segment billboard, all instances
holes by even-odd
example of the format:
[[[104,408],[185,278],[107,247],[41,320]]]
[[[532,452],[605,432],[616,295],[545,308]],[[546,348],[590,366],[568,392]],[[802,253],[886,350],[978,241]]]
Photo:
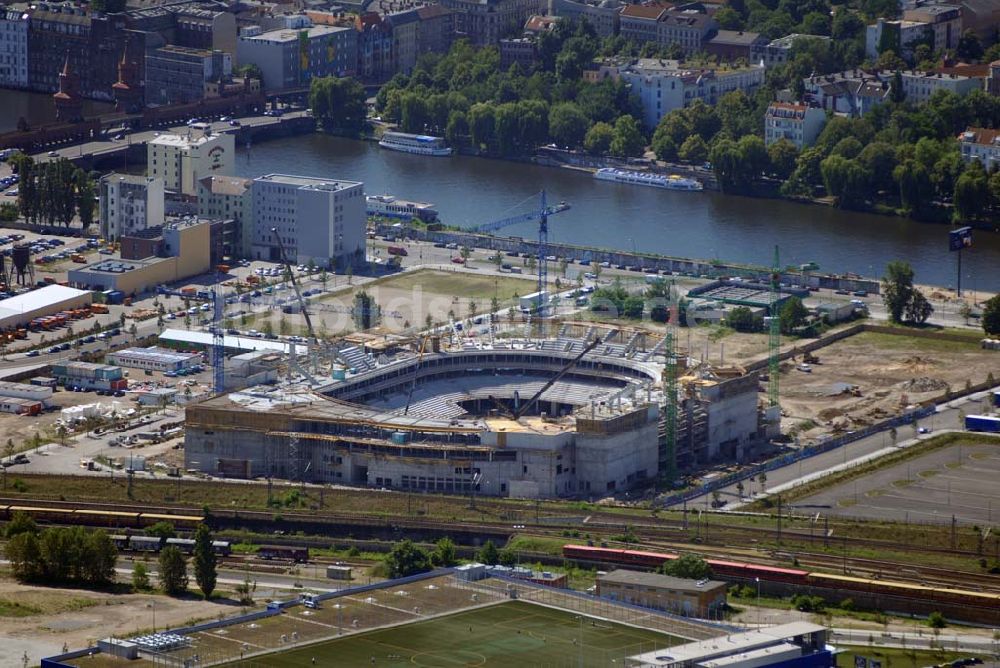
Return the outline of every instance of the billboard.
[[[949,231],[949,251],[959,251],[972,246],[972,228],[968,226]]]

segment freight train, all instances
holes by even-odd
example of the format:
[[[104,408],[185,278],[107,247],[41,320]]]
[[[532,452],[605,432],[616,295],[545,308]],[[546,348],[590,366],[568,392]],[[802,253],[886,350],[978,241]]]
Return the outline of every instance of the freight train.
[[[996,610],[1000,608],[1000,594],[906,583],[774,567],[744,562],[706,559],[714,575],[722,578],[745,582],[761,581],[797,584],[801,586],[835,590],[839,593],[856,591],[872,594],[929,600]],[[678,554],[649,552],[575,545],[563,545],[563,554],[566,558],[592,562],[608,563],[643,568],[658,568],[668,561],[680,558]]]
[[[138,512],[129,512],[85,509],[70,507],[42,507],[11,505],[0,505],[0,521],[9,521],[19,512],[30,516],[38,522],[65,525],[99,526],[113,528],[144,528],[162,522],[171,523],[177,530],[193,530],[206,519],[202,516]]]
[[[112,535],[111,540],[120,551],[135,552],[152,552],[157,553],[168,546],[175,546],[183,553],[188,555],[193,554],[195,542],[193,539],[167,538],[153,536],[127,535]],[[212,545],[214,553],[219,556],[227,556],[231,554],[231,543],[227,541],[213,541]]]

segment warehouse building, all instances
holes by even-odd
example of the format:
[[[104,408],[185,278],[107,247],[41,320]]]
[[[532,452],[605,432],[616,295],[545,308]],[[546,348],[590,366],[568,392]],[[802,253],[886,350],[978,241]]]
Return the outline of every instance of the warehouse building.
[[[154,346],[144,348],[129,348],[110,353],[106,359],[113,364],[123,367],[162,372],[174,372],[196,366],[201,360],[200,354],[178,352]]]
[[[23,399],[43,403],[47,402],[51,399],[53,392],[52,388],[38,385],[13,382],[0,381],[0,397],[6,398]]]
[[[68,281],[73,285],[96,290],[117,290],[126,295],[138,295],[149,291],[160,285],[167,284],[207,273],[211,267],[211,225],[209,221],[191,218],[174,221],[157,230],[161,237],[155,246],[160,254],[140,259],[105,259],[68,272]]]
[[[662,610],[686,616],[703,617],[712,617],[725,608],[727,600],[727,583],[722,581],[685,579],[660,574],[619,569],[597,577],[596,586],[599,597],[652,609]]]
[[[62,311],[88,307],[92,302],[92,295],[89,291],[81,290],[59,285],[50,285],[45,287],[25,293],[0,301],[0,329],[7,329],[22,326],[37,318],[55,314]]]

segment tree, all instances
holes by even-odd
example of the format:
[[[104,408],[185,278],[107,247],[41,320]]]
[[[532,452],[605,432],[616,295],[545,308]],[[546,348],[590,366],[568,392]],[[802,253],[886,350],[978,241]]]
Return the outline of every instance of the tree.
[[[452,110],[449,114],[445,132],[445,137],[452,146],[459,145],[470,133],[468,120],[466,113],[460,110]]]
[[[988,335],[995,335],[1000,334],[1000,295],[996,295],[985,302],[981,322],[984,332]]]
[[[698,580],[710,578],[712,574],[709,564],[700,556],[693,554],[685,554],[676,559],[668,561],[662,566],[661,571],[663,574],[681,578]]]
[[[447,567],[454,566],[457,562],[457,553],[453,541],[447,537],[443,537],[436,543],[434,552],[430,556],[431,563],[437,567]]]
[[[361,83],[351,77],[321,77],[311,79],[309,100],[314,115],[326,127],[353,134],[360,132],[366,121],[367,111],[365,90]]]
[[[173,524],[165,521],[158,521],[144,530],[144,533],[148,536],[164,538],[171,538],[176,537],[176,532]]]
[[[148,570],[144,563],[140,562],[136,562],[133,568],[132,579],[132,586],[134,591],[138,592],[147,591],[150,587],[150,580]]]
[[[217,564],[216,555],[212,545],[213,541],[210,529],[204,524],[198,524],[194,536],[194,546],[193,555],[195,579],[206,600],[210,598],[215,588],[217,580]]]
[[[175,596],[185,593],[188,587],[188,579],[185,560],[182,553],[176,546],[168,545],[161,552],[158,560],[159,580],[160,586],[167,595]]]
[[[946,627],[946,621],[942,613],[938,611],[932,611],[928,616],[928,624],[931,628],[936,629],[940,629]]]
[[[637,157],[642,155],[645,147],[645,141],[638,123],[631,115],[622,115],[615,122],[614,135],[609,149],[611,154],[620,157]]]
[[[796,166],[796,160],[798,156],[798,150],[792,142],[783,138],[771,144],[767,149],[768,156],[772,172],[776,178],[784,180],[788,179],[794,171]]]
[[[425,572],[431,570],[431,563],[427,553],[412,543],[409,539],[405,539],[396,545],[388,554],[385,559],[390,578],[398,578]]]
[[[18,510],[13,516],[5,528],[4,532],[4,536],[9,539],[23,533],[29,533],[37,535],[39,531],[34,519],[26,513]]]
[[[708,156],[708,147],[703,138],[699,135],[692,135],[686,139],[678,151],[678,157],[683,161],[692,164],[700,164],[704,163]]]
[[[804,325],[809,314],[808,310],[803,304],[800,298],[792,295],[785,303],[782,307],[780,313],[780,326],[782,334],[789,335],[797,328]]]
[[[589,120],[577,104],[570,102],[563,102],[552,107],[549,113],[549,128],[550,136],[555,143],[561,146],[574,147],[578,145],[583,141],[589,126]]]
[[[897,260],[889,263],[885,274],[882,279],[882,289],[883,301],[888,312],[891,322],[902,322],[904,314],[912,299],[914,289],[913,282],[914,273],[908,262]]]
[[[496,565],[499,561],[499,553],[497,548],[491,540],[487,540],[482,547],[477,553],[477,560],[488,565]]]
[[[755,318],[752,312],[748,307],[738,306],[729,311],[726,315],[724,321],[725,325],[738,332],[753,332],[759,330],[758,318]]]
[[[614,137],[614,128],[610,124],[603,122],[597,122],[587,132],[584,139],[584,147],[587,152],[593,155],[601,155],[608,152]]]
[[[978,160],[974,160],[965,170],[955,183],[953,199],[954,205],[953,219],[957,222],[962,222],[978,219],[986,215],[990,205],[989,178],[982,165]]]
[[[934,309],[920,290],[914,289],[910,301],[906,307],[906,319],[917,324],[924,324],[932,314]]]
[[[822,161],[821,168],[824,184],[829,194],[836,198],[838,207],[848,209],[859,208],[864,203],[868,188],[869,179],[867,174],[857,161],[834,154]]]
[[[76,188],[76,207],[84,229],[88,228],[94,221],[94,212],[96,207],[94,182],[85,171],[78,169],[75,174]]]
[[[956,49],[956,55],[961,59],[967,61],[974,61],[982,58],[984,51],[983,47],[977,35],[970,30],[966,30],[959,40]]]

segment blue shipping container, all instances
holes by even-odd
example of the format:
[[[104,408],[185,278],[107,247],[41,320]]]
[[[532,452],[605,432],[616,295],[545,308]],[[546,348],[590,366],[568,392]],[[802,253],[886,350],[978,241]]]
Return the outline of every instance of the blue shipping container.
[[[965,417],[965,428],[969,431],[983,432],[1000,433],[1000,417],[977,415],[971,415]]]

